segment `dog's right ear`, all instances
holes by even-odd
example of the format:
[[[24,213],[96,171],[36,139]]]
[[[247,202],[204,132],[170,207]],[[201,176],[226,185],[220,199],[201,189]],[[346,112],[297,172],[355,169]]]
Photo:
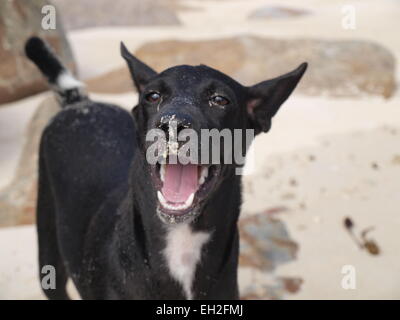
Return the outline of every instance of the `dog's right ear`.
[[[144,88],[150,79],[157,75],[157,72],[135,57],[130,53],[126,47],[123,42],[121,42],[120,49],[121,55],[126,61],[130,71],[132,78],[137,89],[139,93],[143,91]]]

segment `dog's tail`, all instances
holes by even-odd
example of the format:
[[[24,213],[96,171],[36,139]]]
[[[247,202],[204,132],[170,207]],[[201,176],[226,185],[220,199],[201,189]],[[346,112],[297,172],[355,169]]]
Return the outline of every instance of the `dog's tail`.
[[[62,64],[49,46],[40,38],[36,37],[32,37],[26,42],[25,51],[27,56],[38,68],[47,79],[52,89],[56,93],[62,107],[69,105],[88,99],[84,89],[84,84],[77,80]]]

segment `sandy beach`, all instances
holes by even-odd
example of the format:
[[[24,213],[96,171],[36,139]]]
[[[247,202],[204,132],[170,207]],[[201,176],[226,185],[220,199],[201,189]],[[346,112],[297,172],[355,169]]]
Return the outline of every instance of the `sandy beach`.
[[[254,171],[243,177],[244,191],[242,218],[271,208],[282,207],[286,209],[276,215],[285,225],[290,237],[299,247],[297,258],[268,272],[257,272],[244,268],[239,271],[240,286],[243,290],[252,283],[266,283],[280,277],[297,277],[303,282],[296,293],[284,293],[282,299],[400,299],[400,244],[398,230],[400,223],[400,96],[397,91],[390,99],[374,96],[343,98],[294,94],[284,105],[274,119],[271,131],[256,138],[253,155],[248,161],[255,164]],[[388,49],[400,61],[400,39],[395,32],[399,27],[400,2],[394,0],[374,1],[352,1],[357,13],[357,25],[355,31],[341,28],[342,8],[348,1],[305,0],[295,4],[290,1],[280,1],[279,6],[298,7],[311,13],[300,17],[263,20],[248,20],[248,16],[254,9],[273,2],[256,0],[250,1],[236,0],[232,1],[185,1],[185,5],[195,9],[178,11],[181,26],[123,27],[102,27],[70,31],[67,35],[75,55],[80,76],[84,81],[124,65],[117,48],[122,39],[132,52],[145,43],[157,40],[177,39],[186,40],[215,39],[243,34],[289,39],[293,38],[344,39],[366,40],[376,42]],[[43,299],[38,282],[36,235],[34,225],[0,228],[0,299]],[[0,188],[6,187],[13,179],[26,137],[25,130],[39,103],[51,94],[47,92],[1,106],[0,111]],[[366,237],[373,240],[380,252],[375,256],[358,247],[345,228],[343,222],[347,216],[354,222],[357,235],[367,228],[373,227]],[[93,98],[118,104],[129,110],[134,105],[138,96],[133,92],[124,94],[91,94]],[[356,288],[347,290],[342,287],[343,266],[354,266],[356,273]],[[397,67],[396,78],[400,75]]]

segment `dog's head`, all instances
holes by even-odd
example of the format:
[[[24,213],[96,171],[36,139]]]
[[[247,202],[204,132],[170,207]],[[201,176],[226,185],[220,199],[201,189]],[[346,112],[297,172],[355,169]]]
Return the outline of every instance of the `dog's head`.
[[[231,169],[244,164],[235,162],[237,152],[245,153],[248,145],[244,141],[249,135],[245,134],[245,130],[251,130],[256,134],[269,131],[271,124],[271,120],[281,105],[293,91],[307,68],[307,64],[303,63],[295,70],[276,78],[262,82],[250,87],[243,86],[225,74],[204,65],[196,66],[183,65],[170,68],[159,74],[129,53],[125,46],[121,43],[121,54],[127,63],[134,83],[139,93],[139,101],[133,112],[139,135],[139,143],[145,152],[156,146],[163,146],[155,152],[157,161],[148,161],[154,188],[158,198],[157,213],[163,221],[169,223],[186,221],[199,215],[202,207],[217,189],[223,178]],[[148,136],[159,138],[159,144],[153,144],[149,142]],[[215,135],[222,139],[214,141]],[[183,161],[182,155],[189,156]],[[215,145],[223,140],[223,144]],[[146,153],[147,160],[150,153]]]

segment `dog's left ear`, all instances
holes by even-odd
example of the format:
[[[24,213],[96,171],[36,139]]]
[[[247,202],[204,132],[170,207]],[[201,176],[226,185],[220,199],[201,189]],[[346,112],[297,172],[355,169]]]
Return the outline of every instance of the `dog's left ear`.
[[[121,55],[126,61],[130,71],[131,76],[138,91],[140,93],[143,89],[150,79],[157,75],[157,72],[135,57],[130,53],[126,47],[123,42],[121,42],[120,49]]]
[[[288,98],[295,88],[302,77],[307,68],[307,63],[302,63],[299,67],[291,72],[270,80],[265,81],[248,88],[247,110],[250,122],[256,134],[269,131],[271,124],[271,119],[276,113],[284,101]]]

